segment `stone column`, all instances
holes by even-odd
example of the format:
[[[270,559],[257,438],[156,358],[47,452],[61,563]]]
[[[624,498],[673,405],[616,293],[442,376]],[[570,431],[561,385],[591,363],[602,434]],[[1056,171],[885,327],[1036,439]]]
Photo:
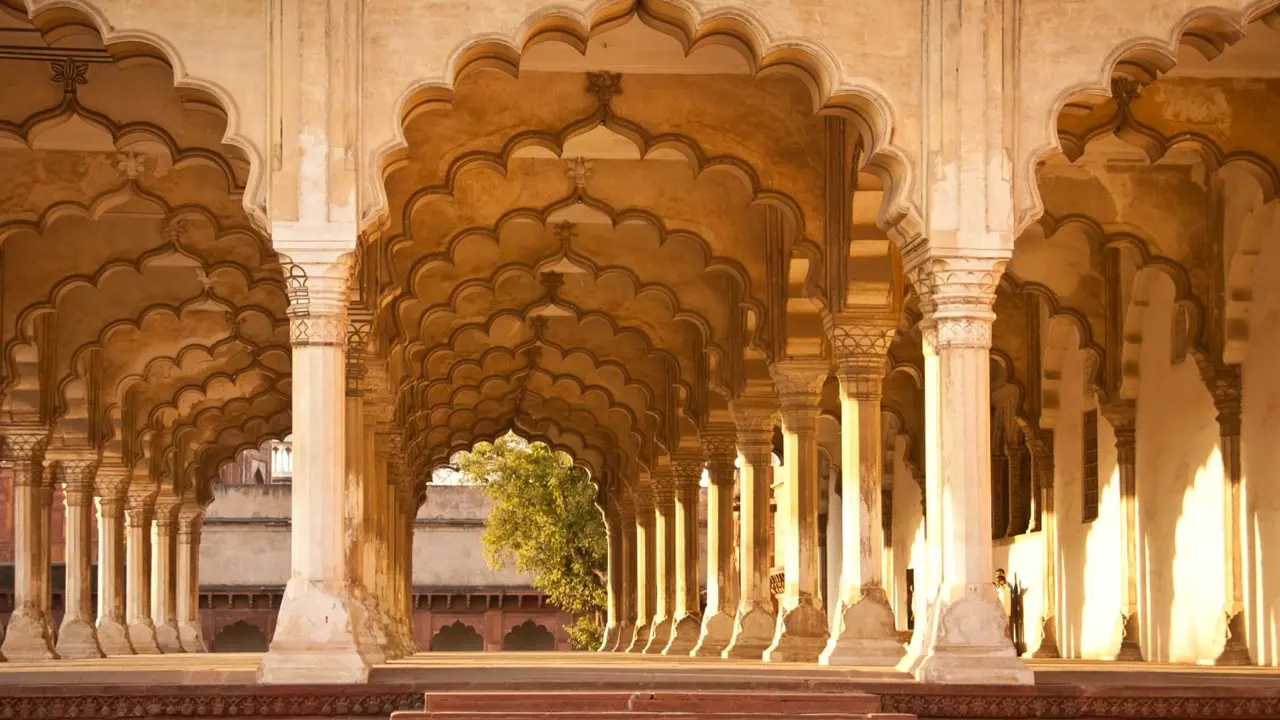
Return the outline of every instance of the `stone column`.
[[[53,480],[63,486],[66,504],[65,543],[66,550],[64,604],[64,613],[57,640],[56,651],[60,657],[68,659],[97,658],[105,656],[97,638],[91,602],[91,524],[93,508],[93,485],[98,463],[98,451],[69,451],[46,460],[52,464]]]
[[[1008,466],[1008,513],[1007,524],[1003,534],[1006,537],[1013,537],[1027,531],[1030,520],[1029,512],[1030,508],[1029,503],[1023,501],[1026,496],[1024,485],[1029,479],[1022,476],[1022,452],[1021,431],[1015,427],[1010,434],[1005,445],[1005,454]]]
[[[659,654],[665,648],[670,638],[675,611],[676,570],[675,481],[672,468],[668,465],[655,469],[651,474],[654,491],[655,519],[655,546],[654,559],[655,595],[656,599],[650,639],[644,650],[645,654]]]
[[[915,577],[914,609],[915,626],[907,651],[908,662],[900,664],[898,668],[913,672],[914,667],[926,654],[924,620],[928,618],[939,591],[940,570],[942,562],[942,519],[936,508],[941,507],[940,467],[941,463],[940,412],[940,375],[936,324],[933,317],[933,307],[930,295],[920,295],[920,307],[924,315],[919,324],[922,338],[922,361],[924,380],[924,470],[921,489],[921,510],[924,529],[924,557]]]
[[[1057,575],[1057,555],[1058,551],[1057,526],[1054,499],[1055,468],[1054,453],[1054,431],[1050,429],[1040,429],[1033,438],[1033,471],[1040,492],[1039,519],[1044,551],[1042,584],[1043,588],[1041,628],[1041,643],[1032,656],[1036,658],[1052,659],[1061,657],[1056,634]]]
[[[129,638],[125,609],[125,531],[124,526],[126,499],[129,486],[130,470],[122,465],[114,464],[100,467],[95,478],[94,490],[98,500],[99,512],[98,530],[99,536],[97,635],[100,647],[107,656],[133,655],[134,650]]]
[[[151,588],[152,619],[155,627],[157,645],[164,654],[184,652],[179,637],[176,613],[176,597],[174,580],[175,530],[177,522],[177,512],[180,501],[175,495],[162,493],[156,502],[153,522]]]
[[[1220,433],[1220,447],[1224,468],[1224,570],[1227,605],[1224,609],[1225,625],[1225,643],[1222,651],[1214,660],[1214,665],[1254,665],[1248,649],[1244,609],[1241,484],[1243,472],[1241,461],[1241,445],[1242,379],[1239,365],[1220,366],[1215,372],[1212,385]]]
[[[886,666],[896,665],[906,652],[897,638],[893,613],[883,586],[884,523],[882,501],[882,469],[881,396],[888,350],[894,334],[894,326],[865,324],[839,326],[833,334],[839,368],[841,407],[841,482],[842,560],[838,606],[832,635],[821,657],[822,664]]]
[[[635,493],[636,521],[636,617],[634,638],[627,648],[627,652],[644,652],[652,633],[653,624],[656,613],[656,525],[653,489],[647,482],[638,486]]]
[[[156,496],[156,487],[139,486],[136,480],[130,487],[126,512],[126,616],[128,639],[136,654],[158,654],[162,651],[157,643],[156,628],[152,619],[151,586],[151,526]]]
[[[1123,407],[1108,411],[1108,420],[1113,422],[1116,445],[1121,504],[1120,531],[1122,594],[1122,611],[1121,615],[1122,637],[1115,659],[1126,661],[1143,661],[1139,634],[1137,549],[1138,542],[1136,530],[1136,430],[1132,405],[1126,403]]]
[[[396,527],[400,540],[398,547],[399,566],[402,570],[393,577],[398,585],[399,593],[397,609],[399,613],[397,628],[403,655],[412,655],[418,651],[413,628],[414,605],[412,576],[413,560],[413,545],[418,505],[416,492],[412,479],[402,476],[398,489],[398,499],[401,510],[400,521]]]
[[[689,655],[697,644],[701,629],[698,532],[698,504],[700,483],[705,462],[699,452],[695,455],[681,455],[674,458],[672,466],[675,482],[675,563],[674,610],[670,638],[662,653],[668,655]]]
[[[733,515],[736,447],[735,428],[730,424],[709,424],[701,436],[709,477],[707,521],[707,559],[708,567],[706,611],[697,645],[690,653],[694,656],[719,657],[731,641],[736,611],[733,570],[734,542],[734,520]]]
[[[366,477],[367,463],[365,441],[364,410],[365,356],[373,326],[371,314],[367,311],[353,311],[348,318],[344,414],[345,427],[344,514],[344,554],[346,561],[345,573],[351,582],[352,602],[360,606],[355,632],[361,654],[369,664],[379,664],[386,659],[377,638],[375,615],[369,597],[370,591],[363,583],[364,546],[368,529],[365,524],[365,487],[373,481]]]
[[[291,576],[287,584],[270,648],[258,670],[260,683],[362,683],[368,680],[369,664],[356,637],[364,622],[362,609],[353,596],[353,578],[349,577],[346,551],[345,442],[345,345],[348,327],[346,314],[350,254],[340,254],[354,244],[354,228],[340,223],[273,227],[276,235],[295,236],[273,238],[286,270],[292,350],[293,444],[294,474],[292,497]]]
[[[622,526],[616,502],[611,497],[602,513],[605,522],[607,542],[607,581],[606,585],[607,597],[607,619],[602,642],[598,650],[604,652],[613,650],[617,645],[620,632],[623,570],[622,552]]]
[[[375,629],[385,659],[400,658],[400,648],[394,636],[389,579],[391,575],[390,525],[392,509],[390,488],[388,484],[388,461],[393,443],[398,448],[399,437],[389,422],[379,422],[374,434],[374,451],[371,458],[371,482],[369,486],[371,541],[364,545],[363,582],[371,593],[371,603],[377,618]]]
[[[930,510],[940,531],[931,541],[940,544],[936,597],[916,629],[925,635],[900,666],[913,672],[919,681],[934,683],[1032,683],[1033,675],[1017,657],[1007,633],[1007,617],[993,587],[990,473],[989,360],[995,291],[1008,253],[929,256],[912,270],[913,281],[931,311],[938,352],[939,409],[937,416],[940,457],[937,474],[926,479],[938,485],[938,505],[933,503],[933,493],[928,493]]]
[[[51,640],[56,640],[53,625],[52,592],[52,538],[51,534],[52,524],[52,510],[55,485],[53,474],[47,470],[42,474],[38,495],[40,503],[38,515],[39,539],[37,546],[40,559],[35,567],[38,586],[38,595],[43,605],[42,618],[46,625],[45,633]]]
[[[760,660],[772,641],[776,624],[773,601],[769,586],[770,561],[771,491],[772,480],[773,420],[778,405],[772,397],[744,396],[731,403],[731,410],[734,418],[739,465],[740,531],[739,603],[729,644],[722,653],[722,657]]]
[[[787,502],[781,503],[782,523],[786,529],[783,564],[785,571],[785,586],[774,640],[765,653],[764,660],[772,662],[817,662],[828,640],[829,631],[821,600],[819,559],[817,422],[822,387],[829,373],[830,365],[824,358],[779,360],[771,367],[780,398],[786,477],[783,488]]]
[[[45,449],[47,444],[47,430],[41,427],[7,427],[0,428],[0,467],[11,474],[14,492],[14,609],[7,626],[2,648],[5,658],[12,662],[51,659],[56,658],[40,586],[39,565],[42,561],[40,519],[40,488],[43,483]]]
[[[199,555],[204,509],[199,503],[189,500],[182,503],[178,511],[176,575],[176,616],[180,644],[185,652],[198,653],[207,651],[203,640],[199,610]]]
[[[619,547],[621,572],[619,609],[620,617],[616,643],[608,649],[615,652],[626,652],[634,638],[636,622],[636,515],[634,503],[631,499],[625,497],[620,500],[619,507],[618,533],[620,537]]]

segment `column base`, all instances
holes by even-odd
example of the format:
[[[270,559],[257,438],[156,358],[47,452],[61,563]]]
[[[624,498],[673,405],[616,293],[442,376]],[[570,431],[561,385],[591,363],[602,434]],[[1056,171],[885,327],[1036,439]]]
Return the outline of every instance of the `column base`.
[[[701,631],[701,625],[700,618],[696,615],[691,614],[674,621],[670,638],[662,652],[663,655],[681,655],[688,656],[697,645]]]
[[[1247,646],[1243,613],[1237,613],[1233,615],[1223,613],[1227,616],[1226,629],[1226,640],[1223,650],[1215,659],[1212,664],[1222,666],[1250,666],[1254,664]]]
[[[756,605],[745,611],[739,613],[735,620],[733,632],[729,643],[720,656],[726,659],[749,659],[760,660],[773,641],[777,623],[774,614],[761,605]]]
[[[44,615],[37,610],[19,608],[12,615],[7,626],[3,643],[0,650],[9,662],[21,662],[58,659],[58,655],[55,651]]]
[[[648,622],[642,622],[635,625],[634,634],[624,652],[633,653],[643,653],[645,648],[652,633],[652,624]]]
[[[384,610],[378,608],[375,612],[376,617],[375,634],[384,658],[389,661],[403,657],[402,649],[394,631],[394,619]]]
[[[923,633],[921,643],[899,663],[898,670],[913,674],[919,682],[935,684],[1034,684],[1034,673],[1019,659],[1007,633],[1008,620],[992,585],[984,583],[943,589],[938,598],[929,604],[927,617],[917,624],[916,633]]]
[[[839,633],[831,637],[818,661],[824,665],[897,666],[906,653],[903,644],[898,641],[893,614],[883,589],[877,586],[862,588],[860,595],[854,602],[846,606],[842,602],[837,611]]]
[[[721,610],[705,616],[700,632],[700,636],[690,655],[696,657],[720,657],[732,638],[734,626],[734,616]]]
[[[827,643],[829,635],[826,616],[817,606],[812,598],[803,598],[795,607],[785,611],[779,621],[773,642],[765,652],[763,658],[765,662],[817,662]]]
[[[199,625],[184,623],[179,625],[179,638],[184,651],[188,653],[204,653],[208,651],[205,645],[202,635],[202,631]]]
[[[1057,659],[1061,657],[1056,636],[1056,619],[1052,614],[1041,619],[1041,640],[1038,648],[1030,657],[1038,659]]]
[[[123,621],[112,619],[99,619],[97,626],[97,637],[100,646],[106,656],[122,656],[136,654],[130,642],[127,628]]]
[[[370,664],[379,664],[386,661],[386,657],[378,638],[376,612],[360,587],[358,585],[352,602],[360,606],[361,611],[357,614],[361,620],[357,628],[357,639],[361,653]]]
[[[157,642],[156,629],[153,623],[148,619],[144,621],[135,621],[128,624],[127,631],[129,641],[134,650],[135,654],[143,655],[148,654],[160,654],[161,651]]]
[[[261,684],[356,684],[368,682],[370,665],[360,652],[355,630],[362,622],[360,605],[352,600],[345,587],[336,592],[319,584],[300,578],[292,578],[287,584],[273,640],[258,669],[257,678]]]
[[[175,654],[185,652],[180,640],[179,632],[176,623],[170,622],[157,625],[155,630],[156,636],[156,642],[159,647],[161,652],[165,654]]]
[[[105,656],[97,637],[94,625],[85,619],[66,616],[61,624],[55,649],[59,657],[66,659],[77,659],[100,658]]]
[[[609,652],[617,645],[620,634],[620,627],[615,624],[606,626],[604,632],[601,644],[597,649],[598,652]]]
[[[669,641],[672,625],[672,618],[667,618],[658,621],[653,624],[650,637],[643,651],[646,654],[660,654]]]
[[[411,620],[402,618],[396,622],[396,630],[398,637],[398,651],[400,657],[405,657],[413,655],[417,653],[419,649],[414,638]]]
[[[1140,662],[1145,661],[1140,646],[1138,631],[1138,621],[1137,614],[1121,615],[1122,636],[1119,648],[1114,659],[1118,661]]]

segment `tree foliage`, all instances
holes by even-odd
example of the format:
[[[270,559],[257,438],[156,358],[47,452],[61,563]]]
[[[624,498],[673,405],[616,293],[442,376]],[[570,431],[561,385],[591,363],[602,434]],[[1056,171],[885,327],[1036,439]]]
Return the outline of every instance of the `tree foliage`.
[[[603,613],[607,600],[606,580],[607,546],[605,526],[595,502],[597,491],[582,469],[573,466],[569,458],[540,443],[531,444],[510,433],[491,444],[484,442],[454,458],[458,470],[469,482],[481,485],[492,506],[482,538],[486,563],[496,571],[509,567],[532,575],[534,586],[544,592],[552,603],[579,618],[568,628],[573,645],[582,650],[599,644],[603,630]]]

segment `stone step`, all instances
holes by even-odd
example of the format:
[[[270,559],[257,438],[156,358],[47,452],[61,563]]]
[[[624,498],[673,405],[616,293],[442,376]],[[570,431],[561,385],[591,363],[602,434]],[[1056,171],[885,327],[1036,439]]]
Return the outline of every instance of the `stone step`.
[[[672,690],[666,691],[431,692],[424,694],[424,710],[393,713],[394,720],[437,720],[473,718],[528,720],[548,718],[594,720],[637,718],[676,720],[699,718],[749,718],[753,720],[771,720],[775,718],[805,718],[809,720],[842,720],[858,718],[889,720],[912,717],[879,713],[879,700],[875,695],[853,692],[737,692]]]

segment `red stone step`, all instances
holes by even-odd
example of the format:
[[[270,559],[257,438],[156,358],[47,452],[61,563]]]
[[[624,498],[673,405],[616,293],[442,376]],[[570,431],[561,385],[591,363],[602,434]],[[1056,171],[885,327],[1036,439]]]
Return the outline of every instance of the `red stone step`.
[[[674,720],[701,718],[749,718],[753,720],[771,720],[775,718],[804,718],[808,720],[845,720],[868,718],[891,720],[914,717],[879,713],[879,699],[873,695],[855,692],[736,692],[671,690],[665,691],[430,692],[424,694],[424,710],[394,713],[393,720],[450,720],[479,719],[529,720],[548,718],[563,720],[653,719]]]

